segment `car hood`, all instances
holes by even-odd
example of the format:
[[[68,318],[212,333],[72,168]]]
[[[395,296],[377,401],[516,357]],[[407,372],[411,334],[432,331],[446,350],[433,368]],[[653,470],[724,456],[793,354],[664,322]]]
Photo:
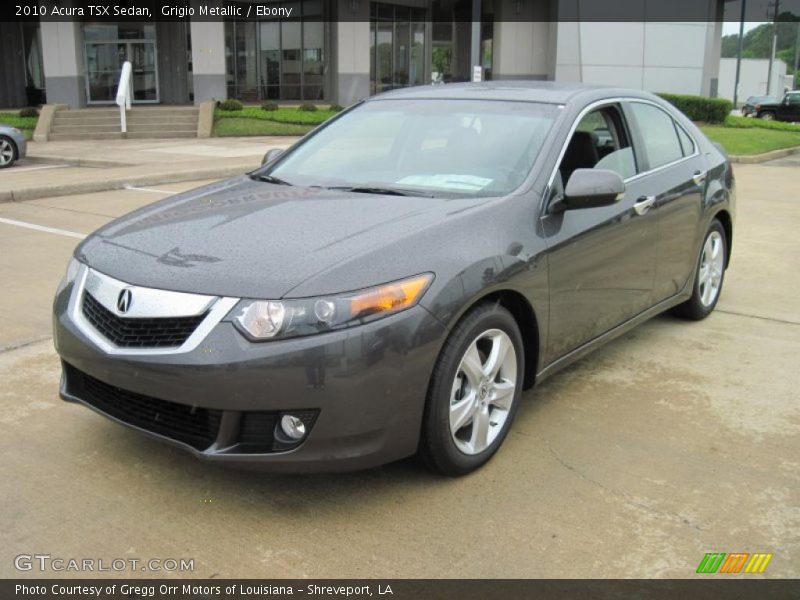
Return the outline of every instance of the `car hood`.
[[[131,284],[164,289],[225,296],[271,298],[290,296],[293,289],[320,274],[371,253],[375,255],[362,279],[349,272],[344,288],[324,290],[329,293],[370,286],[390,279],[377,274],[412,275],[416,272],[402,272],[403,257],[385,256],[381,249],[438,224],[468,206],[478,204],[480,200],[455,200],[375,195],[269,184],[242,176],[174,196],[113,221],[87,238],[76,251],[78,258],[96,270]],[[405,258],[408,270],[418,269]]]

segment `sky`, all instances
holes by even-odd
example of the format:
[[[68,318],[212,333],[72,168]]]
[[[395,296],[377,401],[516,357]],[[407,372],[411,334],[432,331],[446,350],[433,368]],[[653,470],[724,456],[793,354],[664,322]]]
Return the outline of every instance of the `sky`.
[[[739,30],[740,22],[724,22],[723,24],[723,28],[722,35],[738,34]],[[754,28],[764,23],[762,22],[745,22],[745,33]]]

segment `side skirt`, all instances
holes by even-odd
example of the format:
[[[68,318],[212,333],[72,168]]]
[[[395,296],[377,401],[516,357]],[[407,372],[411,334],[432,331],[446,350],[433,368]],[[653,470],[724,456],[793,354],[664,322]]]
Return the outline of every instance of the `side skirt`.
[[[595,338],[551,363],[539,372],[536,376],[535,385],[539,384],[550,376],[580,359],[606,343],[620,336],[642,323],[683,302],[691,297],[691,285],[689,292],[683,291],[676,295],[666,299]]]

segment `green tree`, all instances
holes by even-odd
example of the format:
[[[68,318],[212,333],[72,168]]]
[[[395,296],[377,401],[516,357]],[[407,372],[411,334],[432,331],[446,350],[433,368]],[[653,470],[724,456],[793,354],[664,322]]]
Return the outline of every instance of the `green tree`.
[[[776,50],[776,56],[785,62],[788,67],[788,73],[792,70],[798,30],[797,22],[800,21],[800,17],[788,12],[783,12],[776,18],[778,35]],[[769,58],[772,47],[773,23],[765,23],[745,33],[743,47],[743,58]],[[739,37],[738,33],[722,37],[721,56],[724,58],[733,58],[737,57]]]

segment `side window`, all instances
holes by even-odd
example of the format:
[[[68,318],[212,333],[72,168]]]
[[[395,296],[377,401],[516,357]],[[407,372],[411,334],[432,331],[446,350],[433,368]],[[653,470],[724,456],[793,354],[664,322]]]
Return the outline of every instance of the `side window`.
[[[619,111],[615,106],[607,106],[590,112],[581,119],[568,145],[559,168],[564,186],[573,172],[577,169],[595,168],[612,170],[620,174],[623,179],[633,176],[636,172],[636,165],[632,148]]]
[[[663,110],[655,106],[638,102],[631,102],[630,106],[636,120],[641,136],[649,163],[649,168],[652,169],[676,161],[684,156],[680,141],[672,118]]]
[[[695,145],[691,138],[681,126],[675,123],[675,127],[678,134],[679,139],[681,147],[683,152],[683,156],[689,156],[693,154],[695,150]]]
[[[787,94],[788,102],[791,105],[796,106],[800,106],[800,94]]]

